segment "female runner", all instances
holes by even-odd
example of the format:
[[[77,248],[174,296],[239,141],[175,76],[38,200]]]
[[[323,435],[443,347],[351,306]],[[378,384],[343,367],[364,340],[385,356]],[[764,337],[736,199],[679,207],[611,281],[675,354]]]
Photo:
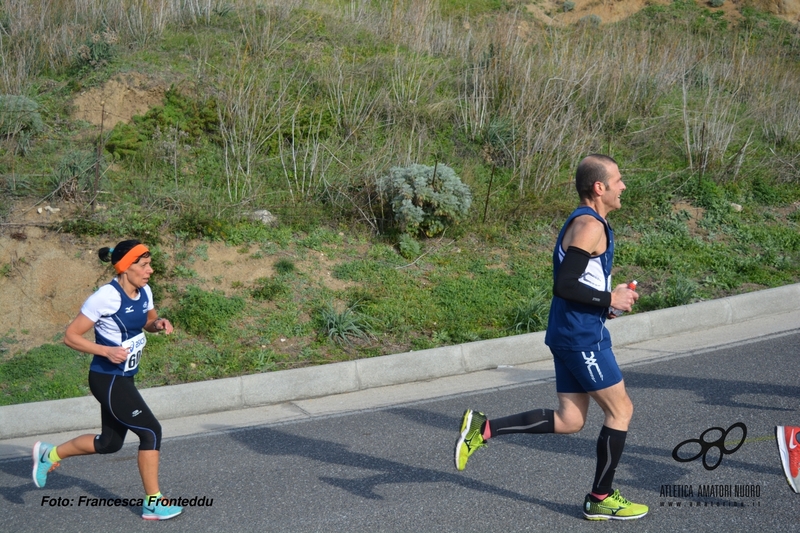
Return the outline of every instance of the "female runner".
[[[173,327],[169,320],[159,318],[153,304],[152,292],[147,283],[152,273],[151,254],[146,246],[135,240],[125,240],[112,249],[105,247],[98,252],[101,261],[111,262],[118,275],[90,296],[83,305],[80,312],[68,326],[65,333],[65,343],[75,350],[93,355],[89,373],[89,385],[92,393],[101,405],[102,430],[100,435],[88,434],[82,435],[58,446],[37,441],[33,449],[33,480],[38,488],[44,487],[49,473],[65,458],[78,455],[114,453],[121,449],[128,429],[139,436],[138,466],[144,487],[142,519],[161,520],[172,518],[182,512],[182,507],[171,505],[160,493],[158,481],[159,453],[161,442],[161,426],[135,387],[134,379],[146,342],[144,331],[172,333]],[[82,337],[93,327],[95,334],[95,342]]]

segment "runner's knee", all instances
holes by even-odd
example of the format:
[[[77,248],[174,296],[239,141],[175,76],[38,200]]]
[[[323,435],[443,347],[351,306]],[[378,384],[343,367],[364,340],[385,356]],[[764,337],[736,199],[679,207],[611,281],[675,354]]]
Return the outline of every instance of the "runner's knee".
[[[132,430],[139,436],[140,442],[139,450],[147,451],[148,450],[160,450],[160,448],[162,437],[162,429],[160,423],[155,420],[145,428],[138,428]]]
[[[94,440],[94,445],[96,453],[101,454],[110,454],[119,451],[122,447],[124,440],[114,433],[102,433],[104,434],[97,435]]]
[[[579,410],[564,410],[556,413],[555,420],[555,432],[565,434],[576,433],[580,431],[584,426],[586,418]]]
[[[633,412],[633,405],[629,397],[627,395],[621,400],[616,402],[605,409],[607,418],[614,422],[616,427],[621,424],[627,427],[632,418]]]
[[[632,417],[634,408],[632,402],[626,394],[625,400],[620,407],[621,411],[618,417],[625,418],[629,422]]]

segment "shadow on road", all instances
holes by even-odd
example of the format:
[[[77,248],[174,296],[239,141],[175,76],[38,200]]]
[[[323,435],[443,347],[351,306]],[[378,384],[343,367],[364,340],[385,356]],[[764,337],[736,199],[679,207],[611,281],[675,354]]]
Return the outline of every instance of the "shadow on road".
[[[456,472],[446,472],[429,468],[408,465],[403,463],[352,451],[339,443],[288,434],[273,428],[262,428],[253,430],[239,431],[231,434],[232,438],[256,452],[268,456],[280,456],[293,455],[316,461],[353,468],[355,470],[367,469],[376,471],[375,474],[355,479],[351,478],[320,477],[321,481],[346,491],[361,498],[372,500],[380,500],[385,498],[374,490],[381,485],[405,483],[411,485],[426,483],[448,483],[471,490],[483,492],[495,496],[545,507],[554,512],[572,517],[578,517],[576,506],[551,502],[478,481]]]

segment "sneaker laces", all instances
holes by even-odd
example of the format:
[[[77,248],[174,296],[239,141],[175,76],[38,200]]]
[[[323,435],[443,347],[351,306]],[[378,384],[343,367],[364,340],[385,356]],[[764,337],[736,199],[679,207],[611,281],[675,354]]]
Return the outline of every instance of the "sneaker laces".
[[[629,501],[620,494],[618,490],[617,490],[612,493],[611,497],[619,502],[623,505],[629,505],[632,503]]]
[[[475,413],[475,416],[472,421],[466,437],[470,441],[474,439],[479,441],[481,444],[485,443],[485,439],[483,438],[482,429],[483,424],[486,422],[486,418],[480,413]]]
[[[471,427],[466,436],[465,441],[470,448],[478,448],[486,445],[486,441],[483,437],[482,433],[480,430],[480,424],[478,424],[477,427]]]

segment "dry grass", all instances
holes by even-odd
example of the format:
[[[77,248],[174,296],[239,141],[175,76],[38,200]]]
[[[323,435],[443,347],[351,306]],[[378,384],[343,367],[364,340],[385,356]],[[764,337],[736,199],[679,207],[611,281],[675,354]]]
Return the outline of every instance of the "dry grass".
[[[236,55],[209,76],[207,43],[197,48],[197,73],[219,101],[229,201],[244,202],[256,191],[257,171],[268,143],[281,131],[278,158],[290,197],[313,197],[330,186],[343,192],[349,183],[365,182],[378,166],[353,163],[353,152],[361,153],[360,161],[375,160],[403,164],[439,159],[436,137],[444,124],[456,124],[470,141],[482,143],[493,162],[509,168],[520,196],[545,193],[586,151],[621,151],[639,135],[638,146],[669,146],[670,142],[683,153],[685,168],[725,179],[749,161],[754,132],[778,149],[796,144],[800,138],[800,77],[793,62],[761,48],[743,32],[691,32],[676,26],[674,39],[659,25],[610,25],[598,29],[586,24],[571,28],[536,28],[522,32],[522,14],[510,11],[479,21],[445,18],[435,0],[397,0],[377,4],[364,0],[353,0],[338,8],[325,1],[190,0],[48,1],[7,0],[3,6],[4,31],[0,33],[0,94],[29,94],[40,72],[62,71],[74,63],[77,48],[98,31],[114,31],[121,46],[146,46],[171,26],[211,24],[220,17],[235,17],[241,38],[233,46]],[[303,69],[281,63],[286,43],[300,39],[313,25],[309,13],[324,17],[332,32],[353,26],[396,48],[393,58],[350,58],[334,42],[331,56],[311,57]],[[311,112],[299,113],[308,83],[321,85],[327,93]],[[337,132],[322,134],[321,114],[335,116]],[[670,131],[681,132],[683,139],[670,138]]]

